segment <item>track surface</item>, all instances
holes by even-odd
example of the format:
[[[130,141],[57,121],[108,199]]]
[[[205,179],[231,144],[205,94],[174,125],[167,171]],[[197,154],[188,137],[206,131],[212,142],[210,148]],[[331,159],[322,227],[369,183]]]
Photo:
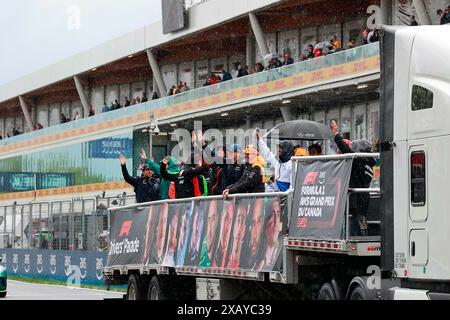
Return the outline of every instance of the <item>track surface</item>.
[[[55,285],[29,283],[12,280],[8,280],[8,290],[6,298],[0,298],[0,301],[4,300],[88,300],[119,299],[123,297],[123,293],[91,289],[88,289]]]

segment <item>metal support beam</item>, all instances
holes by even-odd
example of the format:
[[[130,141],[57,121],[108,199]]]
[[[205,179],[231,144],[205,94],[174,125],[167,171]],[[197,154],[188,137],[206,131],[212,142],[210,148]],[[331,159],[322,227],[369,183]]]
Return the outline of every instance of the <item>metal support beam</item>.
[[[159,90],[160,96],[161,97],[165,97],[167,94],[167,89],[164,81],[162,75],[159,65],[153,54],[150,48],[147,52],[148,59],[152,70],[153,76],[153,77],[156,81]]]
[[[393,5],[392,0],[382,0],[380,1],[381,19],[381,24],[386,25],[392,25],[393,17]]]
[[[28,106],[25,100],[22,96],[19,96],[19,100],[26,122],[27,125],[30,131],[30,132],[34,131],[34,127],[28,107]]]
[[[74,76],[74,79],[77,91],[80,98],[80,100],[82,104],[84,112],[84,117],[88,117],[89,113],[89,108],[90,104],[88,99],[86,95],[82,84],[81,81],[78,76]]]
[[[253,36],[249,35],[248,37],[247,35],[246,52],[246,65],[250,67],[248,68],[253,68],[256,62],[256,59],[255,54],[256,56],[255,49],[255,40]]]
[[[249,16],[253,32],[255,36],[258,47],[261,54],[263,58],[269,54],[269,49],[264,37],[260,24],[255,14],[253,13],[249,13]]]
[[[286,121],[291,121],[296,119],[295,115],[293,111],[293,108],[289,106],[281,106],[280,109],[283,119],[286,123]]]
[[[413,0],[413,4],[416,10],[419,22],[422,25],[431,25],[431,21],[429,16],[428,15],[424,1],[425,0]]]

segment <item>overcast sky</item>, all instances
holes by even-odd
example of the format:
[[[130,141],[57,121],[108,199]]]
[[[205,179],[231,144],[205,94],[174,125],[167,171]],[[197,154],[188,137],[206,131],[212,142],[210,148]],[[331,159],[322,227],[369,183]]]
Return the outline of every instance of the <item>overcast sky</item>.
[[[25,75],[102,43],[144,26],[161,20],[161,0],[16,0],[14,1],[0,1],[0,85],[12,81]]]

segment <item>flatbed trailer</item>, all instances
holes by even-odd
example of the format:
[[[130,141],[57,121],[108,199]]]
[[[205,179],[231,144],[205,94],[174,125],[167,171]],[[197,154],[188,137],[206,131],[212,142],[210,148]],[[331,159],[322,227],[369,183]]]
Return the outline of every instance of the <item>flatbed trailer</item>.
[[[304,211],[303,206],[309,206],[295,195],[298,188],[321,175],[317,169],[314,177],[294,182],[294,191],[281,194],[255,194],[251,208],[253,213],[262,211],[255,209],[258,201],[273,204],[276,200],[259,200],[256,198],[277,197],[285,202],[284,207],[286,211],[282,225],[290,227],[279,231],[278,262],[263,270],[254,267],[236,268],[184,265],[166,267],[159,264],[116,264],[109,261],[104,273],[114,283],[128,283],[128,298],[171,299],[252,299],[256,298],[349,300],[382,299],[450,299],[450,256],[447,245],[450,240],[450,221],[448,217],[448,192],[450,148],[450,127],[447,122],[450,117],[450,66],[448,62],[450,43],[441,40],[450,37],[450,26],[425,26],[406,28],[383,27],[381,37],[381,55],[380,160],[381,166],[380,189],[348,189],[350,193],[370,192],[372,205],[368,211],[369,236],[362,238],[349,237],[349,209],[342,210],[337,204],[333,219],[318,223],[312,217],[321,210]],[[344,161],[346,157],[378,156],[376,154],[293,158],[297,162]],[[238,202],[250,195],[235,195],[231,198]],[[341,195],[332,200],[342,199],[341,206],[348,195]],[[312,213],[308,218],[302,217],[303,212]],[[208,200],[204,199],[187,199],[192,202]],[[251,261],[249,251],[243,257]],[[311,220],[317,225],[311,229]]]

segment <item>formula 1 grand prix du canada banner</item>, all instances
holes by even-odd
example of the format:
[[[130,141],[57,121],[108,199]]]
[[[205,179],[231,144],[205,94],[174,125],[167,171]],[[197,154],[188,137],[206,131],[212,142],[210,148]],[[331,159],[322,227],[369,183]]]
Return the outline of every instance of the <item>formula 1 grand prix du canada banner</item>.
[[[289,229],[289,237],[323,240],[337,240],[343,238],[343,234],[345,219],[346,202],[353,159],[341,159],[339,160],[323,160],[310,162],[300,161],[297,167],[297,172],[295,180],[294,197]]]
[[[110,242],[107,265],[158,265],[168,267],[190,267],[232,269],[267,272],[281,269],[281,251],[283,239],[287,232],[288,211],[287,204],[287,196],[271,195],[256,197],[250,196],[228,200],[201,198],[184,202],[161,202],[143,207],[111,212]]]

